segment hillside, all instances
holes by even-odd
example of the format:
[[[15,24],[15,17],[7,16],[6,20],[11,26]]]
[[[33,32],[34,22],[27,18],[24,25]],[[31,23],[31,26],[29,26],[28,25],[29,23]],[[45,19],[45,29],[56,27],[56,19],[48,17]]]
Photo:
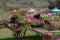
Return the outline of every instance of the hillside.
[[[10,6],[11,4],[17,5],[22,5],[27,6],[25,5],[29,6],[38,7],[47,7],[48,6],[48,2],[47,1],[49,0],[0,0],[1,3],[5,2],[5,3]],[[55,0],[50,0],[53,1]],[[14,5],[12,5],[12,6],[13,6]],[[9,4],[10,4],[10,5],[9,5]]]

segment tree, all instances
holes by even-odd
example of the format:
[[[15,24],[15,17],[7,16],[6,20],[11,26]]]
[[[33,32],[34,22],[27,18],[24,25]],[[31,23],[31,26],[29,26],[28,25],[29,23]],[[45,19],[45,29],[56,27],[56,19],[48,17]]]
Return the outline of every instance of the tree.
[[[60,0],[56,0],[56,5],[60,10]]]
[[[49,7],[48,7],[50,10],[54,8],[54,7],[58,7],[60,10],[60,0],[56,0],[53,2],[49,2]]]
[[[55,6],[55,2],[49,2],[49,6],[48,7],[50,10],[54,8]]]

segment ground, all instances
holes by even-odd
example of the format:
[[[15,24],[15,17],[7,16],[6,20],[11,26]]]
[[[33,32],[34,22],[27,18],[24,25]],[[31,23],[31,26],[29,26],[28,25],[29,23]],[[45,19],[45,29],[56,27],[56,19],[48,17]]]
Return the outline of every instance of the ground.
[[[18,40],[12,36],[12,31],[6,28],[2,29],[0,29],[0,40]],[[18,39],[23,40],[41,40],[41,37],[40,36],[36,36],[36,33],[32,31],[29,31],[28,29],[26,37],[22,37]]]

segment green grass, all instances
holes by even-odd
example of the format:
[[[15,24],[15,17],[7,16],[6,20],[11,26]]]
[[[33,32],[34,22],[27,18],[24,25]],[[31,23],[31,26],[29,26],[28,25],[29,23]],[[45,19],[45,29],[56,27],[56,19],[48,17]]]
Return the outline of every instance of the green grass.
[[[18,40],[16,37],[15,39],[12,35],[12,31],[8,29],[0,29],[0,40]],[[20,40],[41,40],[41,37],[40,36],[36,36],[36,33],[32,31],[30,31],[28,30],[25,37],[22,37],[18,39]]]
[[[13,32],[8,29],[0,29],[0,39],[3,38],[7,38],[12,37],[11,34]]]
[[[8,14],[2,14],[4,13],[0,14],[0,20],[8,16],[6,15]]]
[[[17,6],[17,4],[13,4],[9,3],[5,5],[9,6],[13,6],[13,7]]]

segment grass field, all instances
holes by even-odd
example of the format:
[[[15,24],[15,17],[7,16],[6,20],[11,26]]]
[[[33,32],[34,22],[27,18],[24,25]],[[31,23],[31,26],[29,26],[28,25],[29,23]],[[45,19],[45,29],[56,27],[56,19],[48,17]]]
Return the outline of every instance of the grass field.
[[[0,40],[18,40],[16,37],[15,39],[12,35],[12,31],[11,31],[8,29],[0,29]],[[31,31],[27,31],[26,36],[27,37],[22,37],[18,39],[20,40],[41,40],[41,37],[40,36],[36,36],[36,33]]]

